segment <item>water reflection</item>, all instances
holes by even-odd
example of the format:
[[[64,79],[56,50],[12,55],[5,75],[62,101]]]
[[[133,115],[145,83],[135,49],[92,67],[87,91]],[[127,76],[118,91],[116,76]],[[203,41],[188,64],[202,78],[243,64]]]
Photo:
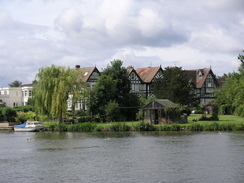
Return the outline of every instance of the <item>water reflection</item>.
[[[108,182],[141,182],[200,182],[242,182],[244,169],[243,155],[244,145],[244,133],[238,133],[198,132],[131,132],[67,133],[57,133],[43,132],[41,133],[0,133],[0,162],[1,182]],[[30,143],[26,140],[31,138],[36,140]]]

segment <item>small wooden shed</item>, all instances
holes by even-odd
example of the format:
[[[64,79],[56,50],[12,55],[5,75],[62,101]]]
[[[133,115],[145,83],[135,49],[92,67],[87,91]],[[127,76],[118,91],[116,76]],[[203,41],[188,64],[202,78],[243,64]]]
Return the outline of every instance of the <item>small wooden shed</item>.
[[[174,105],[175,104],[171,101],[167,99],[156,99],[146,105],[142,108],[143,112],[143,122],[149,123],[152,124],[166,124],[170,121],[171,121],[168,116],[165,110],[168,106]]]

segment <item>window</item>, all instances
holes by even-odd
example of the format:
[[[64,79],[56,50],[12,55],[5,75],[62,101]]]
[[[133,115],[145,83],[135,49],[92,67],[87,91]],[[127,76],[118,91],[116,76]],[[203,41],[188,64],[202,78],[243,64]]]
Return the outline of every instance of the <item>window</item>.
[[[134,80],[135,79],[135,75],[134,71],[131,75],[131,79]]]
[[[29,96],[32,96],[32,92],[33,91],[29,90]]]
[[[28,93],[26,89],[24,92],[24,96],[28,96]]]

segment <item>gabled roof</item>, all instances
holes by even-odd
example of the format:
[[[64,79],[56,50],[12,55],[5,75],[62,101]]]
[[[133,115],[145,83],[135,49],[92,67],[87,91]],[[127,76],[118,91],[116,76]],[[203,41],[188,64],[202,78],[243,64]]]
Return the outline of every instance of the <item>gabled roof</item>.
[[[139,78],[140,82],[142,81],[140,77],[136,71],[132,66],[129,66],[125,69],[127,69],[127,72],[130,77],[131,72],[132,73],[136,73],[134,74]]]
[[[172,105],[174,105],[174,103],[168,99],[156,99],[153,101],[155,101],[160,104],[166,107],[168,107]]]
[[[95,67],[90,67],[78,68],[81,72],[81,79],[83,82],[87,82],[91,76],[94,71],[98,72],[99,73],[100,73],[96,67],[94,66]]]
[[[158,72],[160,69],[161,71],[161,66],[157,66],[159,67],[155,67],[139,68],[137,69],[136,72],[139,76],[143,82],[148,83],[152,82],[152,81]]]
[[[174,103],[168,99],[156,99],[147,104],[142,108],[147,109],[152,109],[163,108],[161,107],[166,108],[170,106],[176,104]]]
[[[187,73],[189,79],[189,83],[190,82],[194,84],[196,88],[202,88],[207,77],[211,72],[212,74],[212,72],[211,68],[205,68],[203,69],[187,70],[185,70]]]
[[[135,69],[131,66],[129,66],[126,68],[128,75],[132,74],[130,73]]]

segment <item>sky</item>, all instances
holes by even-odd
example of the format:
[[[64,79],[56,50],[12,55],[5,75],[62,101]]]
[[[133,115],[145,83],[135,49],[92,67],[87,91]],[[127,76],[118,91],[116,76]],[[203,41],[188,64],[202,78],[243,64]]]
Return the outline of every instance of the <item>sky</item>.
[[[76,64],[85,67],[95,66],[101,71],[105,68],[115,59],[123,60],[123,67],[132,66],[136,69],[151,66],[171,67],[176,66],[186,70],[212,67],[213,72],[218,76],[238,70],[240,63],[237,57],[244,49],[244,0],[138,0],[40,0],[0,0],[0,87],[6,87],[15,80],[19,80],[24,84],[31,84],[40,69],[51,65],[64,66],[74,68]]]

